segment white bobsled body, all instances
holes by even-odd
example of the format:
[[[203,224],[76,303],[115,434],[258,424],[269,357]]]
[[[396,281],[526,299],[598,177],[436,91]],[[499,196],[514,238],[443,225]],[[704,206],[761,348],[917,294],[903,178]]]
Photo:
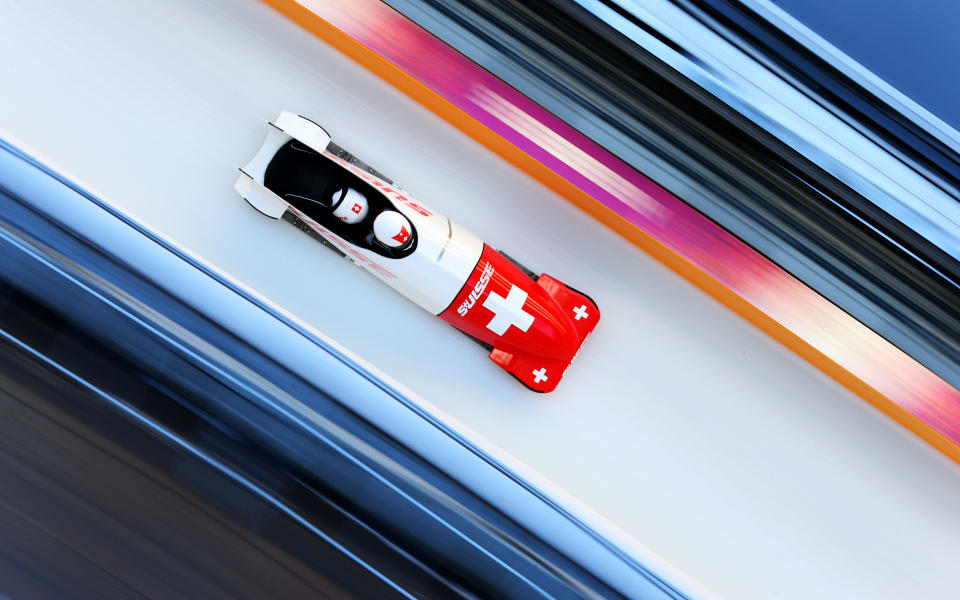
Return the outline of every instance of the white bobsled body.
[[[277,219],[289,210],[353,261],[429,312],[438,315],[448,307],[461,289],[479,260],[483,249],[483,241],[435,211],[408,197],[406,193],[366,170],[330,152],[330,137],[318,126],[301,117],[284,112],[274,122],[263,145],[251,161],[241,169],[242,173],[235,185],[237,192],[262,213]],[[412,223],[416,238],[414,251],[401,258],[390,258],[346,241],[265,186],[266,170],[279,149],[292,140],[299,141],[369,184]]]

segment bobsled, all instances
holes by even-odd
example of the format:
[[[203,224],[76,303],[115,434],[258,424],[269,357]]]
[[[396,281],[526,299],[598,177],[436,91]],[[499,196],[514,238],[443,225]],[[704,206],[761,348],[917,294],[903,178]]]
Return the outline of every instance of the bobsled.
[[[269,126],[266,139],[256,154],[242,169],[234,188],[245,201],[267,217],[289,221],[334,251],[356,263],[419,306],[466,334],[488,351],[490,359],[533,391],[549,392],[555,389],[601,316],[594,300],[546,273],[538,276],[436,211],[418,201],[398,185],[333,142],[326,130],[309,119],[284,111]]]

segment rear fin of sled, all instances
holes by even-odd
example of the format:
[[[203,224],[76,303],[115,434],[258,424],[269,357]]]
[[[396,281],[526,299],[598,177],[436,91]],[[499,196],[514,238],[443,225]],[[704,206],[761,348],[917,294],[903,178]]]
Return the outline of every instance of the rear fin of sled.
[[[273,192],[255,180],[242,170],[234,186],[235,190],[245,201],[262,214],[277,220],[282,217],[287,208],[287,204]]]

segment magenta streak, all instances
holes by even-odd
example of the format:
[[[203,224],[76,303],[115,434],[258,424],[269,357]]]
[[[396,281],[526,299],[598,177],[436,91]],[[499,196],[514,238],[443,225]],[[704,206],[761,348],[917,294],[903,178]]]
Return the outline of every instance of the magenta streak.
[[[960,392],[741,241],[523,95],[378,0],[303,0],[310,10],[419,81],[704,272],[888,398],[956,444],[960,444]]]

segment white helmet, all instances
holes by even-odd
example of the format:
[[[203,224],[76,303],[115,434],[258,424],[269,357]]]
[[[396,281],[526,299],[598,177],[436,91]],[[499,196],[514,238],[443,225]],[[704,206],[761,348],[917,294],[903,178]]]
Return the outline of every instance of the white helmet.
[[[385,211],[377,216],[373,224],[374,235],[379,242],[390,248],[399,248],[408,244],[412,235],[412,228],[408,220],[403,215],[396,211]]]
[[[349,224],[353,224],[362,221],[367,214],[369,207],[366,197],[358,191],[352,188],[346,188],[336,192],[333,197],[334,205],[333,215],[340,220]]]

